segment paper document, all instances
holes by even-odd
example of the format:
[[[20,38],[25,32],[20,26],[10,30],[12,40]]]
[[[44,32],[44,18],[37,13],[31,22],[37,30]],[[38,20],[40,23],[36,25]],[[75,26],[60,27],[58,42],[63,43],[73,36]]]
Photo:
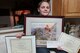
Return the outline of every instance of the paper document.
[[[50,53],[57,53],[54,51],[50,51]]]
[[[47,41],[47,48],[56,48],[60,45],[59,41]]]
[[[78,53],[78,51],[80,48],[80,39],[79,39],[75,37],[62,32],[59,38],[59,42],[61,42],[62,46],[61,44],[62,49],[68,52],[69,53]]]

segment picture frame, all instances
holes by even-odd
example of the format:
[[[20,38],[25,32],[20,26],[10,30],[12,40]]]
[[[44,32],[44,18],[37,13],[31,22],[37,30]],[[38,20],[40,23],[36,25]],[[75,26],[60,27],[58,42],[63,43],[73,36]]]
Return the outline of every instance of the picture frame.
[[[47,45],[47,41],[56,41],[61,33],[63,29],[62,30],[63,26],[63,23],[62,25],[63,20],[62,22],[63,16],[59,17],[61,16],[27,16],[26,15],[25,20],[24,24],[25,22],[24,28],[25,34],[28,35],[35,35],[36,36],[37,44],[37,45],[46,46]],[[53,33],[53,31],[54,31],[54,32]]]
[[[10,53],[36,53],[36,47],[35,40],[35,36],[24,36],[20,39],[15,37],[10,36],[6,36],[6,40],[7,52]]]

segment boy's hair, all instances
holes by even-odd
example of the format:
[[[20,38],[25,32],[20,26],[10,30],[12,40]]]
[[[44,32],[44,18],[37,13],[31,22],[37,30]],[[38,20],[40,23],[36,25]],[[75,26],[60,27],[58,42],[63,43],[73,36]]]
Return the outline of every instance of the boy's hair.
[[[41,1],[45,1],[49,2],[51,0],[43,0]]]
[[[43,1],[39,2],[38,7],[39,8],[42,3],[45,2],[49,3],[49,0],[41,0]]]

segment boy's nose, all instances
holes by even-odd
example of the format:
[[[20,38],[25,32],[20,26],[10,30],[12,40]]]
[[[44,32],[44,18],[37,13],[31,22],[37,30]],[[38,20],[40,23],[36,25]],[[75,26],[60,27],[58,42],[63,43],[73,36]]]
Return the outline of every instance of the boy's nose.
[[[47,9],[44,10],[47,11]]]

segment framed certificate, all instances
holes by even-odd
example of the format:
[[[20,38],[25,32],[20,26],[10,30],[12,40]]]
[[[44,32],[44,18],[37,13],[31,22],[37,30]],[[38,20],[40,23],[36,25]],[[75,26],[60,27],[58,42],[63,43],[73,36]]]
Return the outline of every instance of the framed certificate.
[[[8,53],[36,53],[35,38],[35,36],[25,36],[20,39],[19,39],[15,37],[8,37],[7,35],[6,40],[6,41]]]
[[[35,35],[37,40],[37,45],[46,45],[47,41],[53,41],[57,40],[62,31],[62,17],[50,16],[34,16],[30,17],[32,16],[27,16],[25,19],[25,28],[24,26],[26,35]]]

